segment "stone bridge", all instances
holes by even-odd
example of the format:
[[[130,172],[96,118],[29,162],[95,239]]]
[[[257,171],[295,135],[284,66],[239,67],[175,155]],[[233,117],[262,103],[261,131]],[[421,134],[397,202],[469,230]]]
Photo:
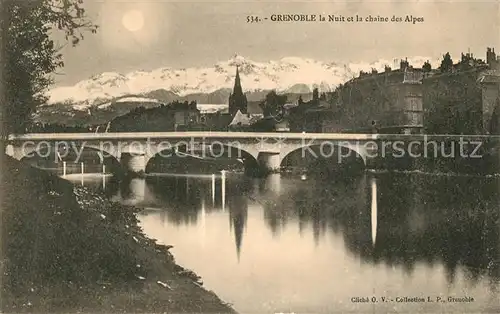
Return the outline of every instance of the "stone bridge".
[[[464,136],[456,135],[436,135],[432,136],[422,135],[326,133],[280,133],[242,132],[145,132],[141,133],[54,133],[11,135],[6,149],[7,154],[19,160],[45,149],[51,150],[65,156],[70,151],[77,153],[85,149],[95,150],[103,155],[114,157],[127,171],[136,173],[145,172],[148,162],[157,155],[168,156],[174,151],[181,149],[188,151],[209,149],[214,153],[226,152],[226,156],[242,159],[245,164],[245,168],[256,168],[267,171],[274,171],[279,169],[283,160],[291,153],[300,150],[328,158],[334,156],[340,159],[354,156],[362,161],[366,167],[370,167],[373,160],[377,158],[385,147],[384,142],[393,143],[398,140],[405,144],[414,141],[464,141]],[[491,140],[489,136],[466,136],[466,142]],[[316,151],[311,151],[314,146]]]

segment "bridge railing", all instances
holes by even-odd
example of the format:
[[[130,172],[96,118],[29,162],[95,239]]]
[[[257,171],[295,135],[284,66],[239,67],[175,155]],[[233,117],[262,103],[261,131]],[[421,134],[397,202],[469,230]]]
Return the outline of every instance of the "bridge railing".
[[[292,133],[288,132],[284,133],[276,132],[137,132],[133,133],[34,133],[19,135],[9,135],[9,142],[22,141],[66,141],[103,140],[144,140],[179,139],[196,138],[201,139],[205,138],[224,139],[259,139],[263,138],[276,139],[304,139],[357,141],[380,140],[389,140],[393,141],[398,140],[404,141],[415,140],[441,140],[441,141],[462,139],[473,140],[500,140],[500,136],[496,135],[464,135],[442,134],[374,134],[352,133]]]

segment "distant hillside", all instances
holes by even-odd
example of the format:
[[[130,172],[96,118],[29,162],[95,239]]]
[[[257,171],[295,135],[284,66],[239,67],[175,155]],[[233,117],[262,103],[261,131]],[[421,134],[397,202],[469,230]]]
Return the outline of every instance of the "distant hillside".
[[[70,125],[103,124],[140,106],[149,107],[174,101],[195,101],[201,104],[227,104],[229,95],[234,83],[236,66],[239,66],[242,85],[249,101],[256,102],[261,101],[270,90],[289,95],[289,102],[296,102],[300,94],[306,102],[310,98],[313,89],[318,88],[322,93],[334,90],[339,84],[359,75],[360,71],[382,70],[385,65],[393,66],[394,61],[380,60],[372,62],[340,64],[296,57],[287,57],[276,61],[258,62],[236,55],[229,60],[217,63],[211,67],[178,69],[168,68],[161,68],[151,71],[136,71],[126,74],[111,72],[105,72],[71,86],[57,87],[48,92],[49,103],[39,108],[34,120],[44,123],[62,123]],[[409,63],[419,67],[429,58],[421,57],[408,58]],[[120,101],[120,99],[135,97],[145,100]],[[434,68],[439,64],[439,60],[430,60]]]
[[[132,97],[121,97],[109,102],[90,107],[76,108],[63,104],[46,105],[39,108],[35,116],[35,121],[43,123],[57,123],[71,126],[78,125],[87,125],[104,124],[119,116],[123,115],[138,107],[152,108],[160,106],[162,102],[156,99],[143,97]]]
[[[383,70],[385,65],[393,66],[395,61],[379,60],[373,62],[341,64],[296,57],[286,57],[279,60],[264,62],[258,62],[236,55],[231,59],[217,63],[211,67],[178,69],[168,68],[161,68],[151,71],[137,71],[126,74],[111,72],[105,72],[82,81],[72,86],[56,87],[48,92],[49,104],[60,103],[71,104],[75,106],[94,106],[99,103],[107,102],[122,96],[131,95],[150,97],[164,101],[172,101],[176,97],[184,97],[188,96],[201,99],[192,99],[203,103],[225,101],[234,83],[236,66],[239,66],[241,80],[244,91],[251,92],[274,90],[280,93],[308,94],[315,88],[319,88],[320,92],[330,92],[338,85],[358,75],[361,70],[370,71],[374,68],[378,70]],[[407,58],[411,64],[420,67],[429,58],[421,57]],[[431,60],[432,65],[438,65],[439,60]]]
[[[117,97],[111,101],[98,103],[92,106],[78,105],[73,105],[66,103],[59,103],[51,105],[47,105],[39,107],[35,117],[35,121],[43,123],[48,123],[52,124],[56,123],[70,126],[81,125],[89,125],[104,124],[118,117],[122,116],[139,107],[152,108],[175,101],[195,101],[199,104],[215,104],[219,105],[223,104],[227,105],[230,89],[223,89],[207,94],[195,94],[183,96],[178,96],[171,92],[163,89],[159,89],[148,93],[144,95],[138,95]],[[246,92],[248,101],[254,103],[260,103],[269,91]],[[295,104],[300,96],[305,101],[312,99],[312,93],[299,94],[287,93],[288,102]]]

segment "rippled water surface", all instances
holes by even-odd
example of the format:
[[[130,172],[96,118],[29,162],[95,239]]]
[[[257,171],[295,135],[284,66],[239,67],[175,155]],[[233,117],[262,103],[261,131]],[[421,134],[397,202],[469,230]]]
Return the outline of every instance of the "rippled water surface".
[[[179,263],[201,275],[207,288],[212,290],[242,313],[271,313],[275,312],[320,313],[355,311],[366,313],[405,312],[500,312],[500,269],[499,178],[452,177],[409,174],[357,175],[347,179],[316,179],[287,175],[272,175],[263,179],[252,179],[238,174],[216,175],[163,175],[117,182],[113,178],[96,176],[83,179],[76,174],[68,176],[86,185],[105,190],[111,199],[145,208],[139,217],[145,233],[161,242],[174,245],[173,253]],[[475,298],[473,302],[460,303],[436,302],[438,297],[445,299],[450,296]],[[434,302],[400,302],[400,297],[420,297]],[[376,303],[356,301],[374,296],[378,299]]]

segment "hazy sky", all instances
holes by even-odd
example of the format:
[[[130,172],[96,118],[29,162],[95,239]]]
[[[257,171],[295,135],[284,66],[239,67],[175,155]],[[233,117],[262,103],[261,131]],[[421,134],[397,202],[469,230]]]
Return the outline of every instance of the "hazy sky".
[[[454,60],[469,49],[477,56],[484,59],[486,47],[496,47],[500,53],[500,1],[359,1],[249,1],[190,1],[142,0],[130,1],[108,0],[84,0],[89,17],[100,27],[97,34],[88,34],[78,47],[64,46],[65,67],[56,77],[57,85],[69,85],[104,71],[115,71],[123,73],[136,70],[149,70],[161,67],[180,68],[198,66],[210,66],[219,61],[227,60],[237,53],[247,58],[258,61],[266,61],[289,56],[307,57],[319,60],[342,62],[368,62],[380,59],[392,59],[396,57],[415,56],[437,57],[449,50]],[[274,22],[269,20],[258,23],[247,23],[247,15],[271,18],[271,14],[332,14],[346,17],[356,15],[365,17],[369,15],[386,17],[411,15],[424,18],[424,22],[415,24],[410,23]]]

